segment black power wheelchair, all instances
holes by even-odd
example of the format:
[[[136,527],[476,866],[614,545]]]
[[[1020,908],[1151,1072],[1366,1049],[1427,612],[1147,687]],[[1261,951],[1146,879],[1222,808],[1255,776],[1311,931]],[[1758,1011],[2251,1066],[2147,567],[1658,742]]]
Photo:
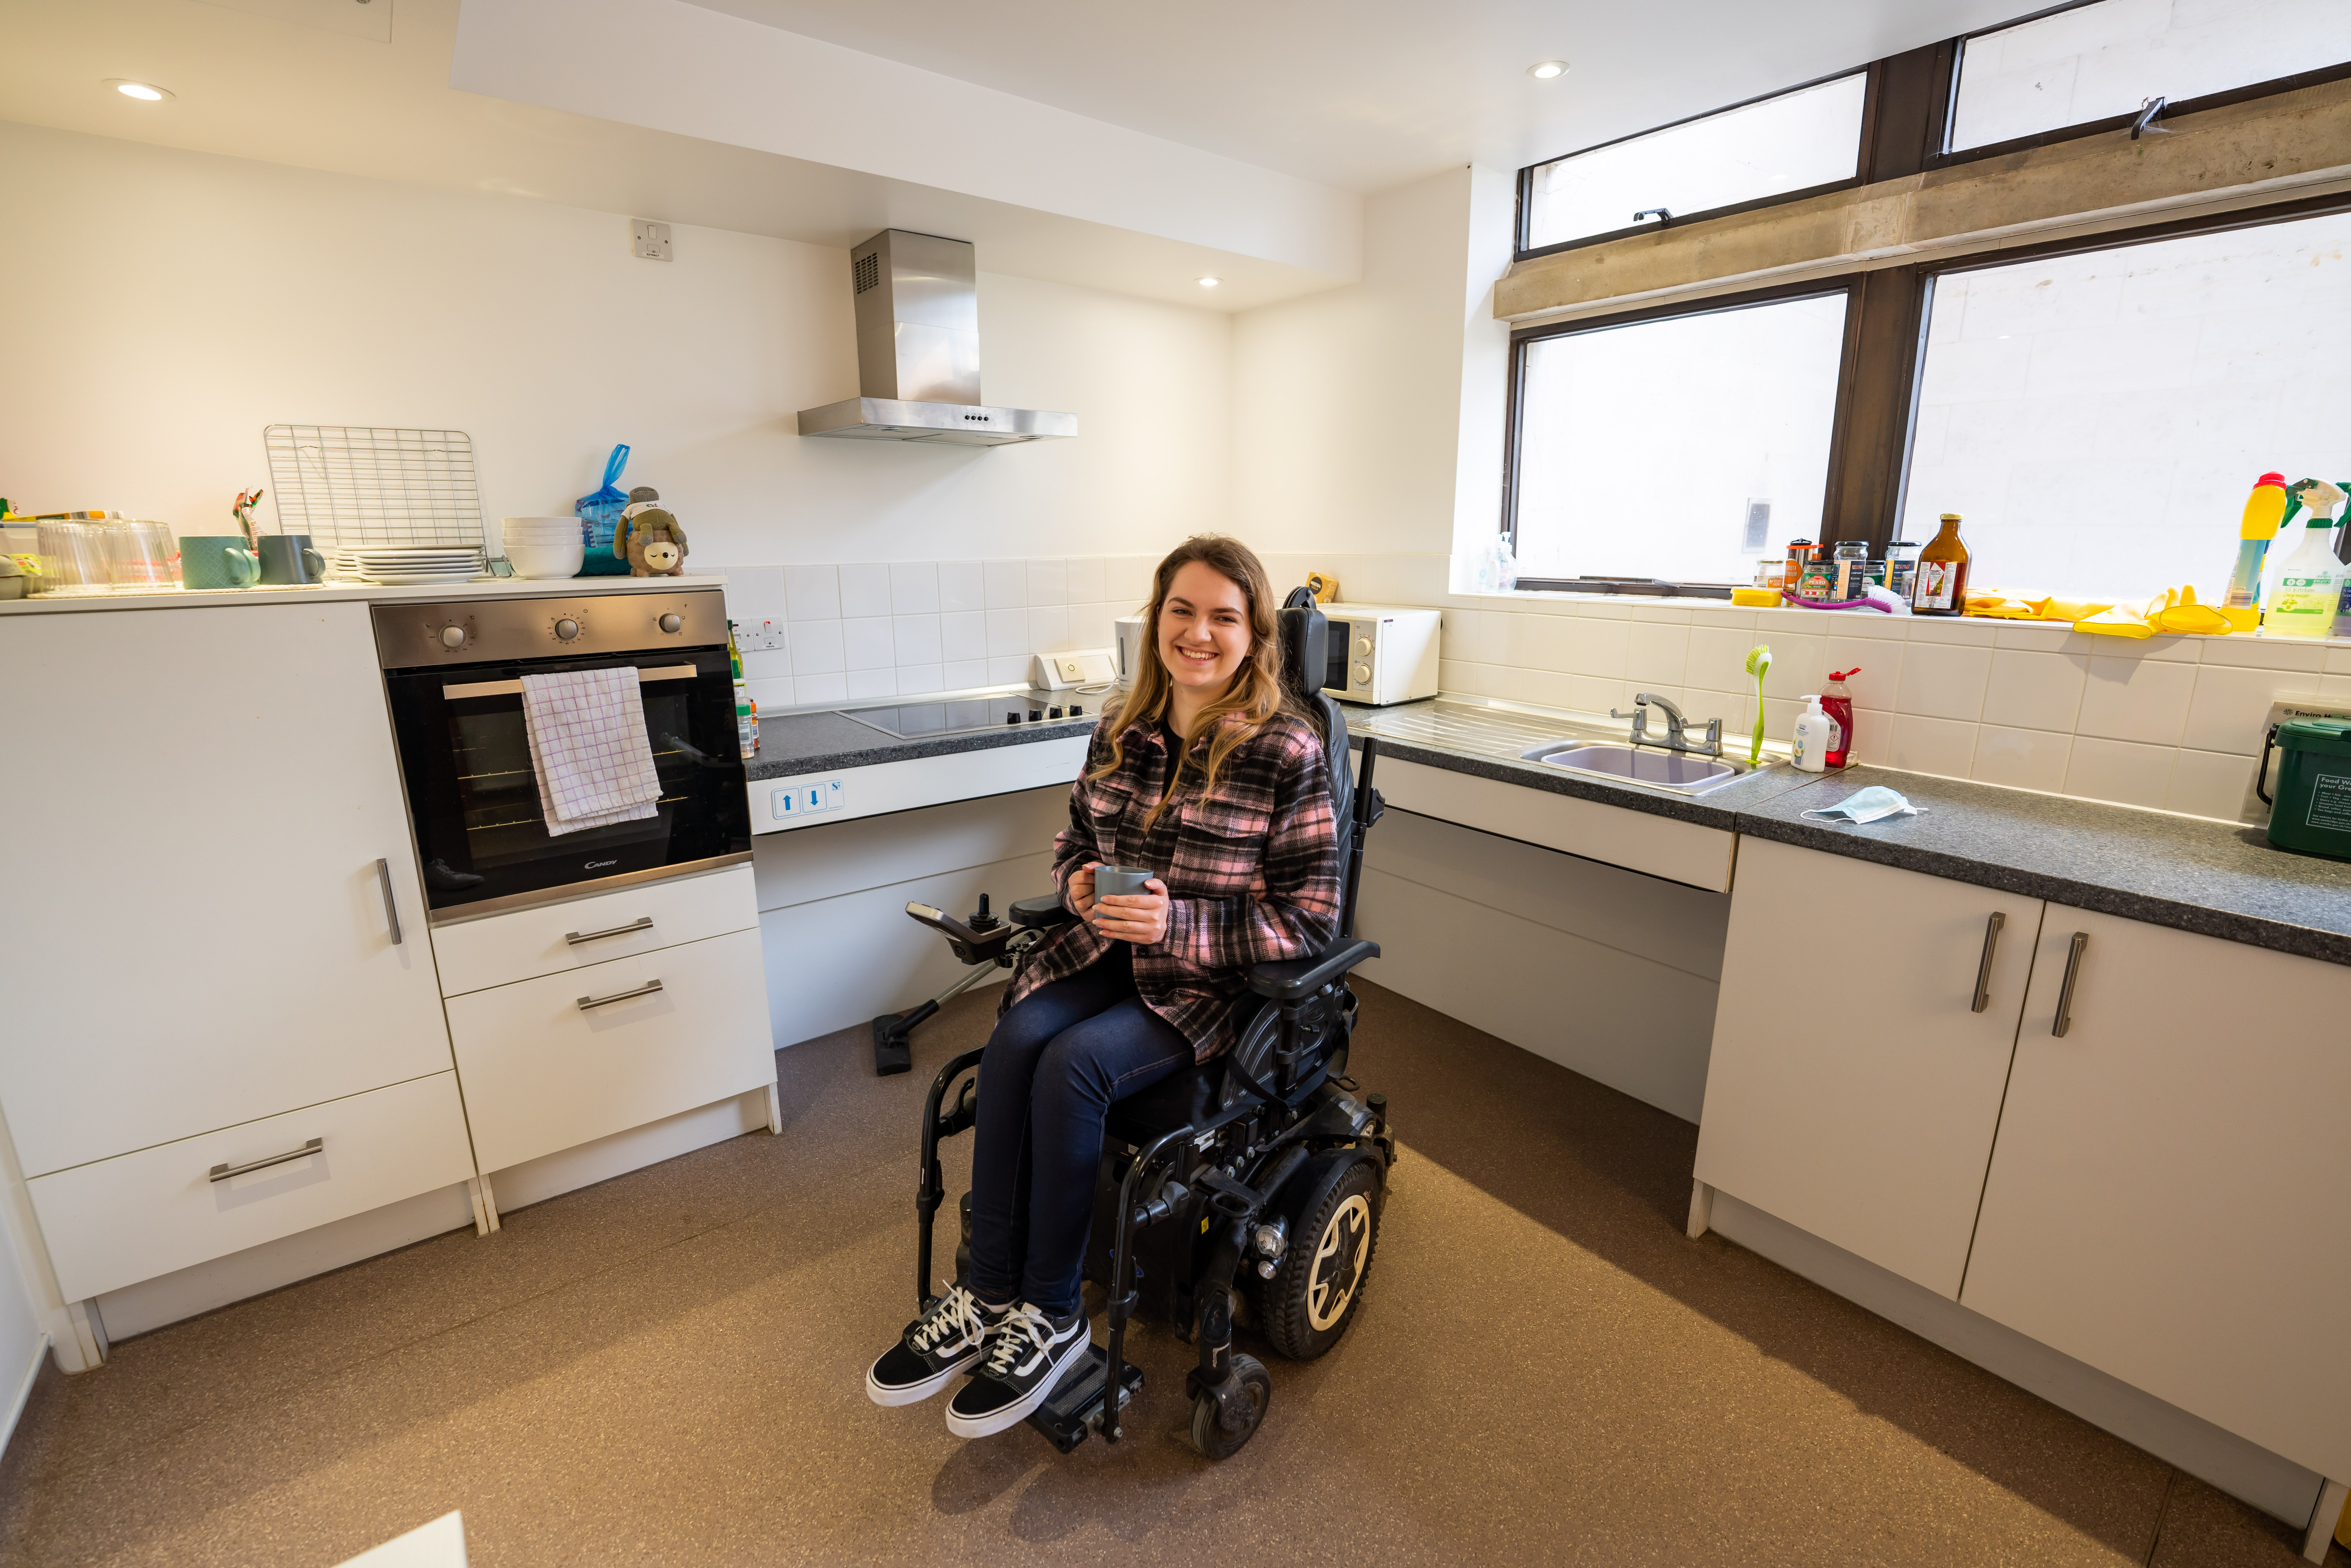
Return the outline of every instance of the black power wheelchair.
[[[1123,1361],[1125,1325],[1139,1312],[1198,1344],[1198,1364],[1186,1374],[1193,1444],[1212,1460],[1231,1457],[1254,1435],[1269,1409],[1272,1385],[1262,1363],[1232,1350],[1235,1281],[1249,1292],[1256,1323],[1282,1356],[1308,1361],[1333,1348],[1353,1320],[1374,1250],[1388,1173],[1397,1155],[1383,1094],[1364,1095],[1344,1071],[1357,1005],[1346,976],[1380,948],[1352,934],[1364,839],[1384,807],[1371,783],[1377,742],[1366,737],[1355,777],[1342,710],[1321,693],[1325,622],[1301,589],[1282,610],[1285,680],[1321,722],[1332,784],[1344,891],[1337,936],[1314,958],[1254,966],[1248,983],[1257,1000],[1229,1053],[1176,1074],[1111,1106],[1084,1272],[1107,1295],[1108,1347],[1091,1346],[1028,1420],[1066,1454],[1095,1429],[1113,1443],[1123,1436],[1121,1411],[1143,1385],[1143,1372]],[[933,1294],[934,1219],[946,1197],[937,1145],[975,1124],[980,1050],[951,1060],[928,1089],[921,1126],[916,1296],[926,1310]],[[1014,903],[1008,922],[981,908],[964,921],[914,903],[908,915],[944,934],[965,964],[1011,967],[1050,929],[1076,919],[1055,894]],[[968,1276],[969,1193],[963,1197],[956,1280]],[[936,1009],[928,1005],[887,1021],[904,1032]]]

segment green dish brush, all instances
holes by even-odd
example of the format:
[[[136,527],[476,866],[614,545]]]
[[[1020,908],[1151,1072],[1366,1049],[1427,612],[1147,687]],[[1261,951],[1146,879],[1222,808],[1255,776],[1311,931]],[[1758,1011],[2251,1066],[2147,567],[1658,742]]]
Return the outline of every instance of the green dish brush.
[[[1755,678],[1757,690],[1755,705],[1755,715],[1750,759],[1750,766],[1760,764],[1765,732],[1765,717],[1763,703],[1763,680],[1772,660],[1769,645],[1760,644],[1751,648],[1745,660],[1745,671]]]

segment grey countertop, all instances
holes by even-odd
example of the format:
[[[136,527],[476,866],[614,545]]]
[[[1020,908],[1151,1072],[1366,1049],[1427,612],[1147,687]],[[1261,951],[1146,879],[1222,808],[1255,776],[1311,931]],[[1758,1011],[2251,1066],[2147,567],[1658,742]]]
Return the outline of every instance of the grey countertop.
[[[1593,731],[1591,720],[1450,697],[1379,709],[1346,708],[1352,734],[1380,737],[1382,756],[1574,797],[2348,966],[2351,962],[2351,863],[2273,850],[2261,829],[1864,766],[1824,776],[1798,773],[1782,760],[1700,798],[1564,773],[1517,757],[1538,740]],[[805,713],[762,720],[762,751],[748,769],[754,780],[1085,734],[1097,716],[896,738],[835,713]],[[1802,810],[1833,804],[1870,783],[1896,789],[1925,811],[1857,827],[1803,819]],[[1005,706],[1045,706],[1051,696],[1004,697]]]
[[[998,723],[985,727],[897,737],[835,711],[785,714],[759,719],[760,751],[747,765],[747,779],[755,782],[831,770],[998,747],[1089,733],[1097,720],[1098,697],[1074,694],[1011,691],[987,698]],[[1074,701],[1089,709],[1083,716],[1015,725],[1002,723],[1002,712],[1045,710]],[[934,705],[910,699],[880,699],[844,706],[852,709],[943,707],[946,698]]]
[[[2351,966],[2351,863],[2273,849],[2263,829],[1862,766],[1762,802],[1741,814],[1740,833],[1987,886],[2064,904]],[[1894,788],[1924,810],[1857,827],[1803,819],[1802,811],[1833,803],[1872,783]]]

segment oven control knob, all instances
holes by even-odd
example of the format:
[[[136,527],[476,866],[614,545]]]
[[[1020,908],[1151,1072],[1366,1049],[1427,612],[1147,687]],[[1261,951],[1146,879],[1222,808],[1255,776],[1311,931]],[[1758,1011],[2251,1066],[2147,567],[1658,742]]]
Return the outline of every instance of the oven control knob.
[[[667,633],[676,633],[682,630],[683,623],[682,617],[675,613],[667,613],[661,616],[658,623],[661,631]]]
[[[1353,667],[1353,673],[1354,683],[1360,686],[1367,686],[1372,679],[1372,669],[1366,664],[1358,664]]]
[[[569,617],[557,620],[553,628],[557,639],[567,642],[577,638],[580,630],[580,623],[574,619]]]
[[[468,634],[465,627],[455,624],[444,627],[439,633],[439,641],[445,650],[455,651],[465,646]]]
[[[1356,639],[1354,645],[1354,652],[1360,656],[1367,656],[1373,652],[1373,643],[1367,638]]]

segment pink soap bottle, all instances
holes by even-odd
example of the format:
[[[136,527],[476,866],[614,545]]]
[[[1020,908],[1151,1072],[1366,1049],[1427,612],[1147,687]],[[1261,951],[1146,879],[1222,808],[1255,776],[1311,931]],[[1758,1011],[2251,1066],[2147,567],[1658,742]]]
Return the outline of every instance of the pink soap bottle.
[[[1831,672],[1821,699],[1822,709],[1831,717],[1835,727],[1834,737],[1823,759],[1828,768],[1840,768],[1847,765],[1850,757],[1854,734],[1854,715],[1852,696],[1843,682],[1860,672],[1860,667],[1856,666],[1844,672]]]

